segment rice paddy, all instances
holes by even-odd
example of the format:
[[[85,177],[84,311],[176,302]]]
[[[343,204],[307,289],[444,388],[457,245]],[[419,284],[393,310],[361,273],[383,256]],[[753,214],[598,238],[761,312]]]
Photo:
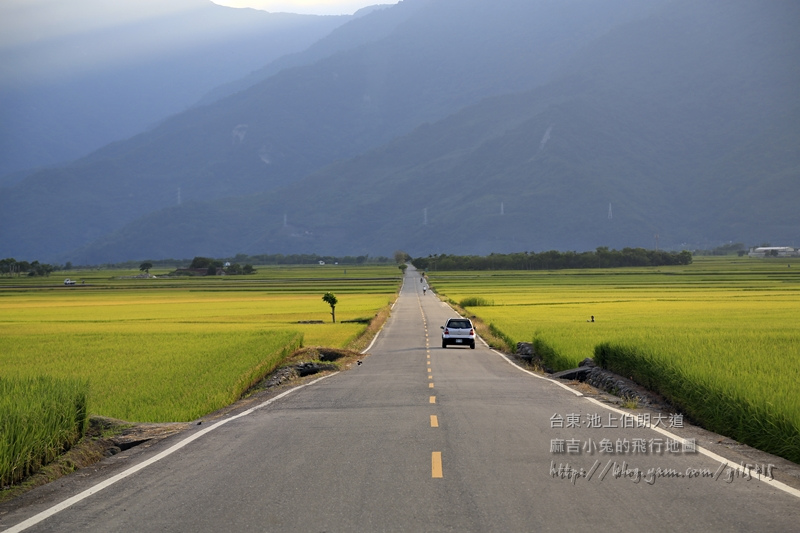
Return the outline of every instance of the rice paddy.
[[[300,345],[345,348],[367,329],[367,322],[394,300],[402,276],[396,266],[362,267],[265,267],[255,276],[200,278],[135,278],[140,272],[100,271],[70,272],[56,278],[0,278],[0,474],[0,485],[13,482],[73,444],[84,432],[89,415],[100,415],[135,422],[190,421],[236,401],[246,390],[281,364]],[[320,297],[327,291],[337,293],[336,324],[331,322],[330,307]],[[63,277],[80,280],[75,286],[64,286]]]
[[[555,370],[573,368],[585,357],[596,357],[605,367],[638,381],[666,396],[673,404],[698,423],[743,442],[800,462],[800,394],[796,393],[800,375],[800,263],[796,260],[761,260],[745,258],[696,258],[692,266],[603,270],[484,272],[428,272],[431,284],[451,301],[484,304],[466,308],[514,342],[532,342]]]

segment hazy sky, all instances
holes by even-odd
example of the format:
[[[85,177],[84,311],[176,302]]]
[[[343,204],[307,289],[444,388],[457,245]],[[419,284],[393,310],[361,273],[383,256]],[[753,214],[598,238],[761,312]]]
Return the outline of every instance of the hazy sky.
[[[42,76],[55,77],[74,74],[83,70],[101,67],[122,60],[130,60],[131,55],[143,56],[159,53],[160,48],[172,42],[177,46],[183,42],[181,33],[177,29],[174,35],[158,35],[160,39],[143,40],[125,29],[132,23],[141,23],[174,14],[202,10],[212,3],[233,7],[248,7],[273,12],[285,12],[309,14],[351,14],[363,7],[379,4],[395,4],[399,0],[0,0],[0,85],[38,79]],[[96,41],[69,41],[70,46],[59,46],[65,39],[75,36],[89,36],[99,31],[115,31],[120,27],[120,34],[109,47],[91,46]]]
[[[234,7],[248,7],[265,10],[271,12],[284,12],[310,14],[351,14],[363,7],[379,4],[396,4],[399,0],[213,0],[216,4]]]
[[[0,0],[0,49],[76,33],[80,33],[198,8],[207,0],[43,0]],[[287,12],[311,14],[351,14],[362,7],[379,4],[395,4],[399,0],[213,0],[216,4],[234,7],[249,7],[274,12]]]
[[[104,0],[82,0],[74,2],[66,0],[0,0],[0,47],[40,41],[119,25],[187,10],[197,6],[197,0],[125,0],[120,2]]]

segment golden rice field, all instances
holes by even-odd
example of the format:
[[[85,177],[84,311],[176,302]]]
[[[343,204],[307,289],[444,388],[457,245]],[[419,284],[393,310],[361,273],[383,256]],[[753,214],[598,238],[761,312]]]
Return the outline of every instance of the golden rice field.
[[[91,389],[89,413],[136,421],[188,421],[234,401],[252,380],[277,366],[286,349],[300,345],[345,347],[367,328],[364,323],[340,323],[349,320],[372,317],[393,300],[400,283],[400,271],[394,266],[334,268],[285,267],[259,268],[258,275],[223,278],[127,279],[140,272],[91,271],[67,273],[63,277],[85,280],[85,284],[64,288],[62,276],[45,279],[0,279],[0,374],[7,378],[48,376],[88,379]],[[330,307],[320,299],[326,291],[337,293],[336,324],[331,323]],[[297,322],[317,320],[324,324],[301,324]]]
[[[710,429],[800,462],[800,299],[800,261],[699,257],[690,266],[644,269],[502,272],[428,272],[435,290],[457,303],[469,298],[483,300],[485,304],[467,310],[515,341],[533,342],[555,370],[575,367],[582,359],[594,356],[600,345],[600,363],[665,395],[684,412]]]
[[[90,413],[128,420],[155,422],[192,420],[236,401],[244,392],[278,366],[301,344],[345,347],[366,331],[366,323],[331,323],[330,308],[320,297],[327,291],[338,293],[337,320],[369,319],[393,300],[400,282],[400,271],[393,267],[310,268],[265,267],[255,276],[200,278],[135,278],[140,272],[100,271],[71,272],[50,278],[0,278],[0,487],[18,482],[74,444],[84,433]],[[65,287],[62,278],[78,279],[78,286]],[[325,321],[321,324],[300,324],[309,321]]]
[[[87,381],[41,376],[37,378],[4,378],[0,376],[0,487],[4,488],[24,478],[58,456],[62,451],[78,442],[84,434],[88,421],[87,407],[89,390]],[[0,502],[4,499],[0,490]]]

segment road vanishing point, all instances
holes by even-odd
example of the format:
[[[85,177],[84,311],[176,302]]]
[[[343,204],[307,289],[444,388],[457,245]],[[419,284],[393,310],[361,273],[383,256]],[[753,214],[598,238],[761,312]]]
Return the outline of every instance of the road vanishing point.
[[[441,347],[439,326],[456,313],[429,291],[425,295],[418,273],[409,267],[390,319],[359,365],[288,390],[261,403],[234,410],[128,455],[119,454],[25,495],[25,504],[0,514],[0,531],[61,532],[264,532],[613,531],[684,532],[697,531],[800,532],[800,490],[774,479],[775,464],[749,464],[709,452],[673,415],[640,410],[624,410],[560,383],[520,368],[479,341],[477,348]]]

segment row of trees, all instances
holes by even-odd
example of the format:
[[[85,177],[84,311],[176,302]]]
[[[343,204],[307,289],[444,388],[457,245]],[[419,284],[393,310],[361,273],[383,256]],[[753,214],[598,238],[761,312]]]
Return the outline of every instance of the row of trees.
[[[38,261],[29,262],[25,261],[18,261],[13,258],[0,259],[0,275],[12,277],[16,275],[18,277],[22,275],[31,276],[48,276],[59,268],[49,264],[41,263]]]
[[[384,264],[390,262],[390,258],[380,256],[372,257],[368,255],[354,256],[334,256],[311,254],[260,254],[256,255],[238,254],[232,257],[213,259],[221,264],[229,261],[232,265],[237,264],[243,265],[243,269],[247,264],[258,265],[294,265],[317,264],[322,260],[327,264],[357,265],[364,264]],[[144,262],[140,260],[94,265],[73,265],[69,263],[62,269],[69,270],[74,268],[83,269],[131,269],[140,268],[142,264],[148,263],[153,265],[149,268],[187,268],[193,260],[184,258],[184,259],[167,258],[165,259],[150,259]]]
[[[190,268],[195,269],[207,269],[209,275],[215,275],[221,268],[227,275],[245,275],[257,273],[252,264],[241,265],[237,263],[224,262],[220,260],[198,256],[193,259]]]
[[[337,256],[310,254],[291,254],[287,255],[279,254],[262,254],[254,255],[239,254],[227,260],[231,262],[237,262],[242,263],[249,262],[254,264],[269,265],[293,265],[316,264],[322,261],[328,264],[336,263],[346,265],[356,265],[370,263],[386,263],[391,260],[386,257],[370,257],[369,255],[351,256]]]
[[[492,254],[484,256],[431,255],[425,258],[414,258],[411,263],[418,269],[423,270],[545,270],[655,266],[678,265],[687,265],[692,263],[692,255],[690,251],[671,252],[638,248],[625,248],[621,250],[610,250],[606,247],[598,247],[596,251],[580,252],[568,252],[550,251],[538,253],[526,252],[507,254]]]

